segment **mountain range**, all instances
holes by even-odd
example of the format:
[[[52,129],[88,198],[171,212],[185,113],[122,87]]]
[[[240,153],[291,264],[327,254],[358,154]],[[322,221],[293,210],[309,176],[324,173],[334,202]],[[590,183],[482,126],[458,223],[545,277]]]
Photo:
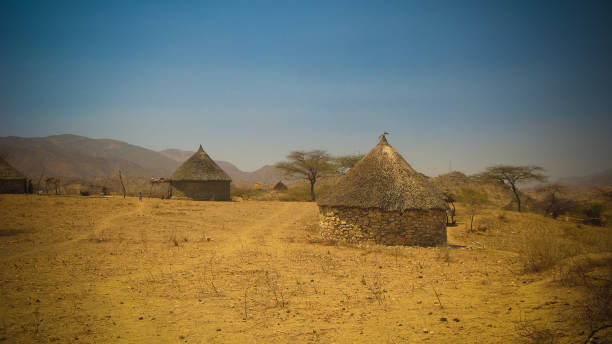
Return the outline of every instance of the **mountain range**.
[[[115,175],[121,170],[126,176],[146,178],[163,177],[169,177],[176,168],[195,152],[176,149],[167,149],[159,152],[117,140],[107,139],[94,139],[76,135],[64,134],[37,138],[28,138],[11,136],[7,137],[0,137],[0,155],[13,166],[30,178],[37,178],[42,175],[47,176],[55,176],[64,178],[85,180]],[[283,172],[273,166],[267,165],[253,172],[242,171],[230,162],[216,160],[217,164],[235,181],[252,182],[275,183],[282,178]]]
[[[41,176],[52,176],[76,180],[89,180],[117,175],[120,169],[125,176],[140,178],[168,177],[195,152],[176,149],[166,149],[159,152],[113,139],[94,139],[76,135],[65,134],[45,137],[29,138],[12,136],[0,137],[0,156],[31,179],[37,179]],[[282,171],[270,165],[266,165],[253,172],[244,172],[230,162],[214,160],[238,184],[243,185],[255,183],[275,183],[281,179],[290,184],[300,178],[285,179]],[[608,170],[588,176],[562,178],[557,182],[574,187],[598,187],[612,184],[612,170]]]
[[[612,168],[604,171],[590,175],[585,176],[571,177],[562,178],[558,180],[558,183],[566,185],[577,188],[583,188],[598,187],[612,185]]]

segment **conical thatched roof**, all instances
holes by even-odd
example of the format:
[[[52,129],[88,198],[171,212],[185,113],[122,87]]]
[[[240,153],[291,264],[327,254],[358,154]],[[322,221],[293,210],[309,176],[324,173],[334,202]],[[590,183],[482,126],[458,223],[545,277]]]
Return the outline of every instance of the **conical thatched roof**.
[[[289,188],[281,181],[279,181],[273,188],[274,190],[281,191],[286,190]]]
[[[184,180],[185,181],[231,181],[230,176],[217,165],[203,149],[200,144],[198,151],[182,164],[171,176],[171,180],[176,181]]]
[[[330,192],[319,200],[318,204],[322,206],[337,206],[367,208],[377,208],[387,211],[399,211],[411,209],[446,209],[447,206],[442,195],[433,184],[411,167],[398,152],[391,147],[383,134],[378,144],[361,160],[342,177],[332,188]]]
[[[26,177],[9,164],[4,159],[0,158],[0,179],[22,179]]]

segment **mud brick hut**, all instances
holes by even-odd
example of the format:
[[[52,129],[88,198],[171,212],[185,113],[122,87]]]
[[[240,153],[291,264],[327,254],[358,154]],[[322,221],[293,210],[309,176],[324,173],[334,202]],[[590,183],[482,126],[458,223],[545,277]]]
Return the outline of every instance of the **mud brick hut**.
[[[373,241],[379,244],[390,245],[409,245],[430,246],[441,245],[447,242],[445,211],[447,207],[442,194],[422,175],[417,172],[405,161],[403,157],[388,144],[386,137],[382,135],[378,144],[361,160],[342,177],[328,194],[324,195],[318,202],[321,225],[321,234],[326,239],[341,239],[351,242]]]
[[[9,164],[4,159],[0,158],[0,193],[5,194],[15,194],[26,193],[27,181],[24,175],[22,174]]]
[[[279,181],[273,188],[273,190],[280,192],[289,190],[288,189],[288,187],[281,181]]]
[[[230,201],[230,187],[231,179],[228,174],[221,169],[210,157],[203,149],[200,144],[198,151],[180,166],[172,175],[170,179],[170,183],[172,188],[172,198],[186,198],[201,201]]]

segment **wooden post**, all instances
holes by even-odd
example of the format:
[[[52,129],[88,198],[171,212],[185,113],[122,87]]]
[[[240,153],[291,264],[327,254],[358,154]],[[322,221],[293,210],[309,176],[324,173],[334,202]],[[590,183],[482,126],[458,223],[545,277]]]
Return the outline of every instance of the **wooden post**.
[[[123,182],[122,177],[121,171],[119,169],[119,177],[122,188],[123,193],[123,197],[125,200],[126,196],[126,189]]]

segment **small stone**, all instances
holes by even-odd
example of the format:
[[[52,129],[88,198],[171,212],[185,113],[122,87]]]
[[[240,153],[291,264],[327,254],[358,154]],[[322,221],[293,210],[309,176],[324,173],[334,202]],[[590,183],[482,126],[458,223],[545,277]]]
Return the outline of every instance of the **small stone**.
[[[422,275],[418,275],[417,278],[421,279],[424,277]]]
[[[221,328],[217,328],[216,331],[219,332],[221,331]]]
[[[460,322],[460,319],[458,318],[454,318],[453,321],[458,322]]]
[[[144,319],[143,316],[141,316],[137,319],[139,320],[143,320]]]
[[[40,303],[40,300],[38,299],[37,298],[35,302],[37,303]]]
[[[441,317],[440,320],[442,322],[447,322],[447,318],[445,317]]]
[[[425,334],[429,333],[429,330],[425,328],[424,330],[423,328],[423,333],[427,333]]]

